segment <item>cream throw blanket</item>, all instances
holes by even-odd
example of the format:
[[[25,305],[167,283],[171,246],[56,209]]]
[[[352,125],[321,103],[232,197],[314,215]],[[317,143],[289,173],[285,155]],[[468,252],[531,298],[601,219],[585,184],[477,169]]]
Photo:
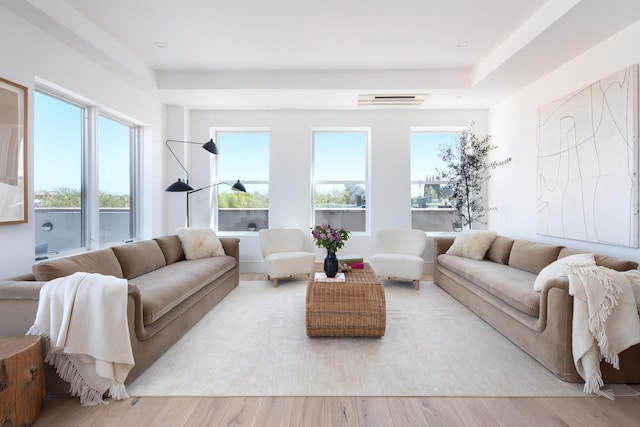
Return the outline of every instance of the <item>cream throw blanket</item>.
[[[41,289],[38,309],[35,322],[26,335],[42,335],[45,346],[45,361],[54,366],[59,376],[71,384],[71,394],[79,397],[83,406],[104,405],[103,395],[108,390],[110,396],[118,400],[129,398],[123,383],[134,364],[127,320],[127,302],[128,284],[126,280],[98,274],[76,273],[70,276],[52,280],[45,284]]]
[[[569,282],[569,293],[574,296],[572,345],[573,357],[577,371],[585,381],[584,392],[614,399],[612,390],[602,390],[603,382],[599,362],[603,359],[615,368],[619,369],[619,353],[631,346],[640,343],[640,319],[638,310],[640,301],[640,272],[636,270],[621,272],[593,265],[575,265],[569,264],[566,269]]]

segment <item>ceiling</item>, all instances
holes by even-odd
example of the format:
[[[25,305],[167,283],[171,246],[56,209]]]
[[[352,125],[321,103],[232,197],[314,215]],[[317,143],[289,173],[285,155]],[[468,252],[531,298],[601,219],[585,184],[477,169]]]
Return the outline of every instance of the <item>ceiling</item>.
[[[640,19],[640,1],[634,0],[277,0],[194,0],[168,1],[146,0],[22,0],[0,0],[1,4],[116,73],[154,92],[165,103],[199,109],[327,109],[390,108],[357,105],[358,94],[421,95],[426,100],[421,105],[401,106],[392,108],[487,108],[505,96],[536,80],[560,65]]]

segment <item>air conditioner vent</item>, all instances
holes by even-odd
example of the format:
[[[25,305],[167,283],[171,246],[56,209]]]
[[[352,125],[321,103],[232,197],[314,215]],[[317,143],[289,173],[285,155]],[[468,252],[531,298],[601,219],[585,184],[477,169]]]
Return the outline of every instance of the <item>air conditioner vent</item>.
[[[362,94],[358,96],[358,105],[421,105],[424,101],[427,95],[428,94],[399,94]]]

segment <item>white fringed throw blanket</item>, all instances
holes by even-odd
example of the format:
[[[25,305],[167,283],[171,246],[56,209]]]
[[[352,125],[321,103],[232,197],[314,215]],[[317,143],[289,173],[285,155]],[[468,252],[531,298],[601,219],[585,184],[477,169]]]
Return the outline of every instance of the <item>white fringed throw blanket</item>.
[[[584,393],[599,395],[613,400],[614,396],[612,390],[602,390],[603,382],[600,367],[602,358],[616,369],[619,369],[619,354],[627,348],[640,342],[640,326],[639,307],[640,299],[636,300],[635,294],[640,297],[640,272],[636,270],[625,272],[621,272],[593,265],[569,265],[567,271],[569,282],[569,293],[574,296],[572,346],[574,360],[577,371],[585,381]]]
[[[83,406],[104,405],[103,396],[108,389],[110,396],[118,400],[129,398],[123,383],[134,364],[127,321],[127,299],[128,285],[126,280],[98,274],[82,273],[75,273],[70,276],[53,280],[42,286],[35,323],[26,334],[42,336],[45,347],[45,361],[54,366],[59,376],[71,384],[71,394],[79,397]]]

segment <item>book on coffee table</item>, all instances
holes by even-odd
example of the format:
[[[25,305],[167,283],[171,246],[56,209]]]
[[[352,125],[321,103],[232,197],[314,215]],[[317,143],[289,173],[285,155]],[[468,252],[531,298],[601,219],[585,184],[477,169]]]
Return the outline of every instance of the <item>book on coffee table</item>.
[[[315,272],[314,280],[317,282],[323,282],[332,283],[341,282],[345,282],[346,280],[345,274],[341,272],[337,273],[335,277],[331,278],[326,276],[327,275],[323,272]]]
[[[363,263],[364,261],[363,257],[356,256],[352,255],[347,255],[343,256],[338,256],[338,261],[346,264],[350,264]]]
[[[345,264],[353,269],[364,269],[364,264],[363,262],[360,262],[356,263],[347,263]]]

